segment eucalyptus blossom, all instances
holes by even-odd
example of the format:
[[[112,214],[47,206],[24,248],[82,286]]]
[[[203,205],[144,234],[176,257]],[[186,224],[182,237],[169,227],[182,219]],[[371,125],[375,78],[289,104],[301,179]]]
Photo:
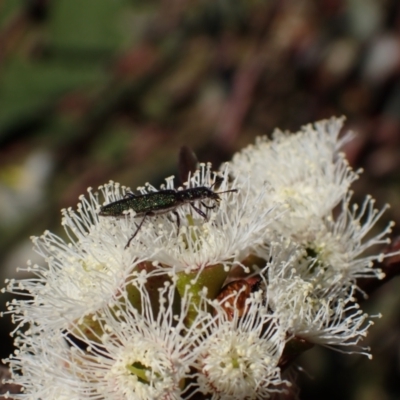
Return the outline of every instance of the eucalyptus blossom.
[[[8,280],[5,291],[20,296],[7,304],[16,326],[13,333],[17,350],[6,360],[12,372],[12,382],[23,386],[22,394],[12,395],[18,399],[128,400],[205,398],[215,400],[283,398],[288,391],[294,392],[289,366],[292,359],[316,344],[348,353],[371,354],[361,343],[373,321],[356,299],[360,291],[359,278],[381,279],[385,274],[374,265],[390,255],[382,253],[380,246],[388,242],[392,224],[376,229],[386,208],[377,209],[370,195],[358,206],[352,200],[351,185],[361,173],[350,168],[342,149],[352,135],[339,136],[344,120],[334,118],[305,126],[297,134],[276,131],[272,139],[261,138],[234,156],[232,160],[216,170],[204,163],[179,187],[170,176],[159,189],[148,183],[134,191],[111,181],[80,196],[77,208],[62,209],[62,221],[67,240],[47,231],[33,240],[34,249],[43,259],[42,263],[28,265],[20,269],[31,274],[29,278]],[[102,210],[111,205],[121,205],[118,212],[107,217]],[[146,203],[146,212],[128,205]],[[178,201],[183,193],[186,201]]]

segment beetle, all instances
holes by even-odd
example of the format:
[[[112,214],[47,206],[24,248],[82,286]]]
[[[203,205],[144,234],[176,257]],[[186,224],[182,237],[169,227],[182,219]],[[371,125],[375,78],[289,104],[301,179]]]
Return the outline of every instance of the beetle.
[[[217,205],[210,206],[206,205],[203,200],[211,200],[218,204],[221,199],[219,195],[223,193],[233,192],[237,192],[237,189],[232,189],[222,192],[214,192],[211,187],[200,186],[181,190],[176,190],[170,189],[162,190],[141,195],[136,195],[129,191],[124,198],[100,207],[99,215],[105,217],[123,217],[129,209],[135,211],[135,217],[143,217],[135,232],[126,244],[125,248],[129,247],[131,241],[135,238],[147,217],[151,217],[171,212],[175,215],[179,231],[180,221],[179,216],[175,209],[187,203],[200,215],[207,220],[207,215],[199,208],[192,203],[199,201],[201,205],[207,209],[214,209]]]

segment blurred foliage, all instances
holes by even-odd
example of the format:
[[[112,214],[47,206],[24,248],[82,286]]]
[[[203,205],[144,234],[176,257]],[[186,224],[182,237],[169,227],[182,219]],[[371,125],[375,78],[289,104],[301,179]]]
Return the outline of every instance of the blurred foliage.
[[[302,124],[336,115],[348,116],[347,128],[355,130],[359,135],[345,150],[354,168],[363,167],[366,171],[355,186],[356,193],[372,193],[380,207],[388,200],[393,206],[387,217],[400,222],[399,192],[400,138],[400,5],[397,0],[240,0],[235,1],[213,0],[84,0],[0,0],[0,254],[3,277],[12,275],[15,267],[36,256],[31,253],[28,237],[49,229],[62,235],[59,210],[63,207],[75,207],[80,194],[111,179],[134,188],[149,181],[156,185],[165,177],[177,173],[177,154],[182,145],[192,146],[201,161],[212,161],[216,167],[257,136],[270,134],[274,128],[297,130]],[[391,319],[378,320],[369,340],[377,359],[371,362],[359,357],[344,357],[322,348],[305,353],[302,363],[315,379],[301,373],[302,398],[347,399],[396,399],[400,397],[399,376],[399,298],[395,280],[380,289],[371,303],[374,310],[382,310]],[[2,358],[10,352],[3,345]]]

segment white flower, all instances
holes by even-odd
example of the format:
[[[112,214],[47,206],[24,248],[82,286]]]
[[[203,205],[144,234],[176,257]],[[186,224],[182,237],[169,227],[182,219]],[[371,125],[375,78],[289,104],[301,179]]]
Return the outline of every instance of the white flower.
[[[141,312],[129,304],[116,308],[105,310],[101,323],[105,331],[98,339],[100,346],[95,340],[91,344],[89,354],[84,356],[80,361],[82,375],[92,382],[96,393],[105,399],[149,399],[180,399],[184,385],[197,354],[192,345],[204,331],[195,322],[191,327],[187,327],[185,322],[190,304],[190,296],[187,291],[181,300],[179,308],[175,311],[173,306],[177,288],[173,285],[166,285],[159,293],[158,304],[159,310],[155,311],[154,305],[156,301],[152,300],[145,287],[140,287]]]
[[[69,348],[66,342],[59,333],[47,334],[33,334],[29,331],[23,333],[19,333],[15,343],[19,349],[5,361],[9,364],[12,374],[11,382],[22,386],[22,392],[19,394],[12,394],[12,399],[35,400],[41,399],[52,400],[81,400],[80,392],[84,387],[89,393],[91,389],[90,384],[86,383],[73,373],[75,367],[71,358]]]
[[[64,393],[72,393],[70,399],[82,400],[89,399],[126,400],[181,399],[183,389],[197,354],[196,350],[193,346],[205,332],[199,319],[189,327],[185,325],[191,297],[188,291],[182,298],[175,314],[176,300],[176,286],[167,283],[159,292],[159,296],[156,300],[150,296],[145,286],[136,281],[136,286],[140,292],[140,312],[126,298],[124,303],[119,300],[111,307],[103,310],[99,322],[101,330],[92,332],[93,340],[84,337],[85,332],[79,332],[81,341],[76,343],[72,336],[54,332],[28,333],[18,339],[19,351],[9,361],[13,371],[13,381],[24,386],[25,394],[19,397],[25,399],[63,399]],[[69,385],[71,390],[63,392]],[[18,375],[21,370],[24,375]]]
[[[344,120],[333,118],[304,126],[301,131],[294,134],[275,131],[273,141],[265,137],[259,138],[255,145],[251,145],[234,156],[232,162],[232,174],[240,180],[249,177],[253,190],[257,192],[267,190],[271,193],[265,197],[266,204],[285,204],[287,211],[284,216],[276,221],[273,227],[281,234],[287,236],[293,236],[308,229],[310,218],[322,217],[331,212],[346,194],[350,185],[359,175],[349,167],[343,154],[339,152],[341,145],[350,139],[350,134],[341,139],[337,139]]]
[[[350,205],[351,193],[349,193],[342,202],[340,214],[335,218],[330,215],[320,220],[319,224],[315,223],[315,229],[305,233],[299,242],[316,257],[316,264],[314,270],[314,278],[319,275],[318,281],[320,286],[332,292],[335,286],[338,292],[347,292],[350,287],[356,284],[356,279],[376,277],[380,279],[384,276],[379,268],[373,268],[374,261],[382,261],[387,255],[370,251],[376,246],[389,243],[388,235],[394,223],[389,223],[386,228],[372,236],[372,230],[388,206],[380,210],[374,208],[375,201],[368,195],[360,208],[357,204]]]
[[[385,257],[381,254],[366,254],[373,246],[388,243],[387,235],[391,232],[391,224],[381,232],[371,236],[371,231],[387,207],[379,211],[374,209],[374,201],[370,196],[366,198],[360,209],[355,205],[350,205],[351,193],[348,188],[358,176],[349,166],[343,154],[339,152],[343,143],[351,139],[350,133],[339,139],[339,134],[344,120],[333,118],[305,126],[301,131],[294,134],[275,132],[273,141],[262,137],[254,146],[250,146],[234,156],[231,168],[234,176],[243,177],[245,171],[249,175],[253,190],[257,193],[268,188],[272,195],[264,197],[264,201],[285,205],[286,210],[281,217],[274,220],[265,232],[266,246],[274,240],[270,238],[273,232],[301,245],[309,254],[317,258],[313,272],[314,284],[322,286],[328,292],[346,292],[354,285],[357,278],[375,277],[382,278],[381,269],[373,268],[373,261],[381,261]],[[336,208],[339,204],[341,211],[336,217]],[[311,279],[309,269],[305,280]]]
[[[100,308],[106,306],[116,293],[123,291],[125,287],[138,273],[135,269],[139,268],[143,259],[132,260],[129,254],[119,253],[102,242],[101,237],[108,237],[107,231],[99,232],[99,225],[94,224],[85,231],[77,222],[77,215],[70,210],[64,212],[69,229],[74,222],[81,230],[73,229],[78,238],[74,243],[66,243],[59,237],[47,231],[41,238],[33,238],[34,248],[42,256],[47,264],[41,265],[31,265],[28,261],[28,266],[25,270],[34,274],[34,278],[10,281],[7,288],[9,292],[27,297],[27,299],[13,301],[10,308],[14,315],[14,320],[22,325],[28,322],[34,325],[39,324],[45,325],[47,329],[66,329],[77,320],[96,312]]]
[[[350,205],[349,185],[359,176],[348,165],[340,149],[349,136],[338,139],[343,120],[333,119],[306,126],[294,136],[276,131],[273,140],[262,139],[237,155],[217,173],[204,163],[182,187],[176,187],[171,176],[159,190],[148,184],[135,195],[127,188],[111,182],[81,197],[77,210],[63,210],[63,224],[68,237],[66,241],[49,232],[33,240],[35,248],[44,260],[42,265],[27,265],[34,278],[8,281],[7,291],[25,297],[10,302],[8,310],[17,324],[16,353],[7,360],[12,370],[12,381],[25,389],[18,399],[45,400],[173,400],[203,397],[213,400],[235,400],[277,398],[290,384],[280,376],[292,354],[284,349],[298,340],[306,345],[319,344],[348,352],[369,353],[358,345],[371,324],[370,317],[359,309],[355,295],[358,278],[382,277],[381,271],[371,265],[387,256],[372,253],[374,245],[386,244],[391,225],[379,233],[372,233],[385,208],[378,212],[369,196],[360,207]]]
[[[28,265],[26,270],[34,274],[35,278],[9,282],[7,290],[12,293],[33,296],[32,300],[15,300],[10,308],[17,323],[45,321],[47,328],[64,328],[105,306],[115,294],[122,291],[137,274],[145,262],[159,266],[162,274],[168,269],[176,271],[200,271],[206,266],[220,264],[228,270],[231,266],[239,264],[253,246],[262,241],[261,234],[270,222],[269,216],[271,209],[265,209],[254,213],[257,199],[248,195],[249,187],[228,184],[228,174],[226,169],[217,192],[221,198],[220,205],[207,199],[194,203],[196,208],[207,215],[207,220],[188,204],[175,207],[176,216],[171,217],[171,212],[157,216],[148,217],[135,238],[126,249],[127,242],[136,230],[140,220],[129,213],[121,218],[99,217],[100,203],[97,194],[90,189],[88,198],[81,196],[77,212],[71,209],[63,210],[63,223],[70,243],[47,231],[39,238],[33,238],[35,249],[45,260],[45,265]],[[190,188],[204,187],[212,188],[216,183],[216,176],[212,173],[210,165],[203,165],[190,181]],[[113,182],[100,188],[104,196],[104,205],[123,199],[129,190]],[[173,180],[167,179],[167,189],[174,189]],[[154,187],[147,186],[150,192],[156,191]],[[233,188],[238,191],[225,193]],[[148,192],[142,188],[143,195]],[[178,227],[176,215],[180,221]]]
[[[200,168],[186,184],[185,189],[193,190],[193,195],[196,188],[205,187],[215,190],[221,199],[219,203],[210,198],[192,202],[188,204],[178,205],[167,213],[148,216],[128,248],[126,252],[133,254],[138,251],[142,258],[145,253],[148,260],[153,261],[164,269],[169,268],[179,271],[200,271],[209,265],[222,264],[228,270],[232,265],[236,265],[247,256],[252,247],[262,242],[262,235],[274,218],[271,212],[274,206],[259,208],[258,206],[265,193],[261,193],[257,196],[250,195],[251,189],[247,180],[229,182],[229,166],[225,165],[216,190],[217,180],[217,175],[211,171],[211,166],[202,164]],[[111,217],[102,217],[100,223],[122,236],[119,246],[121,250],[136,231],[136,224],[141,224],[144,217],[136,217],[132,214],[118,220]],[[161,192],[165,189],[170,190],[177,190],[174,185],[173,178],[169,178],[160,191],[149,185],[141,190],[142,194]],[[123,196],[112,196],[113,186],[105,186],[103,190],[107,203]],[[140,243],[139,249],[134,244]]]
[[[301,247],[290,244],[286,247],[281,242],[271,246],[267,265],[262,275],[266,282],[270,308],[282,327],[290,334],[307,340],[312,343],[338,348],[345,346],[355,346],[366,334],[368,329],[372,322],[368,320],[368,315],[360,310],[353,295],[356,288],[352,286],[343,287],[341,291],[327,290],[319,274],[313,272],[320,267],[317,260],[305,256],[305,252]],[[366,349],[361,348],[358,352],[362,352]]]
[[[285,332],[276,324],[276,320],[268,314],[268,310],[260,291],[248,298],[245,314],[240,317],[234,302],[228,304],[212,302],[216,315],[208,326],[209,335],[205,336],[200,345],[200,355],[196,362],[199,391],[210,396],[211,400],[224,399],[236,400],[251,399],[262,399],[269,398],[274,393],[282,391],[289,383],[281,379],[279,363],[285,343]],[[226,308],[232,303],[235,311],[227,313]],[[231,295],[238,299],[240,295],[240,291]]]

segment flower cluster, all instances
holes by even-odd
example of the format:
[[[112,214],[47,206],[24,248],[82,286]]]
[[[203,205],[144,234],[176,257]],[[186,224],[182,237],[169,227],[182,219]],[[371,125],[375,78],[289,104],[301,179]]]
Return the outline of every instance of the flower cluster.
[[[148,184],[135,195],[127,188],[111,182],[81,197],[77,210],[64,209],[62,222],[68,237],[67,242],[48,231],[33,240],[35,250],[45,259],[42,265],[28,265],[24,270],[33,274],[34,278],[8,281],[6,290],[19,296],[7,306],[14,319],[17,351],[6,360],[12,371],[12,381],[22,386],[22,393],[13,397],[21,399],[126,400],[203,398],[232,400],[277,398],[291,389],[292,383],[286,372],[292,357],[316,344],[350,352],[369,353],[359,344],[371,324],[370,318],[360,308],[355,296],[358,278],[381,278],[383,273],[372,264],[385,256],[373,252],[375,246],[387,242],[391,226],[378,233],[370,233],[383,212],[375,210],[373,200],[368,196],[360,207],[352,204],[350,186],[360,173],[351,169],[341,151],[342,144],[351,139],[350,134],[338,139],[344,120],[334,118],[306,126],[294,134],[276,132],[272,139],[262,138],[236,155],[217,172],[203,163],[182,187],[175,187],[173,178],[167,178],[164,186],[158,189]]]

